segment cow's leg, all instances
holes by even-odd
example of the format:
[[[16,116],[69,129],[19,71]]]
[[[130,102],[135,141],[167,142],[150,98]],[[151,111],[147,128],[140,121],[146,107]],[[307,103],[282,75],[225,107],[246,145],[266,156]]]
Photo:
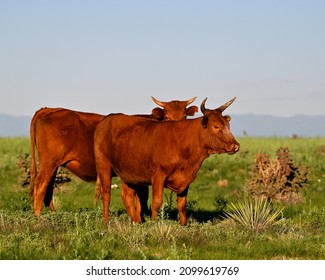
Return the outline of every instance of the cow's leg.
[[[98,172],[98,176],[100,177],[101,187],[101,191],[103,210],[103,217],[104,221],[108,221],[109,217],[109,209],[111,193],[111,184],[112,176],[111,178],[112,172],[111,168],[106,166],[103,172]]]
[[[143,221],[144,221],[144,215],[149,215],[150,213],[148,207],[149,188],[148,186],[138,186],[136,189],[136,211]]]
[[[111,194],[111,184],[113,173],[110,162],[106,155],[107,151],[103,150],[102,151],[103,146],[96,146],[96,144],[94,148],[95,152],[96,168],[98,180],[100,180],[101,188],[101,194],[103,209],[103,218],[105,222],[108,221],[109,217],[109,209]]]
[[[152,211],[151,218],[152,220],[156,219],[157,216],[159,211],[161,208],[163,202],[163,198],[164,182],[166,177],[164,176],[154,176],[152,180]]]
[[[188,187],[182,193],[178,194],[177,195],[177,206],[179,214],[179,221],[180,225],[186,225],[187,221],[186,212],[186,203],[187,199]]]
[[[35,179],[34,201],[34,211],[35,215],[39,216],[42,212],[43,200],[46,204],[46,206],[50,206],[50,209],[53,210],[54,208],[52,198],[54,182],[56,173],[57,167],[49,167],[43,168],[41,167]],[[50,188],[49,190],[47,189]],[[46,200],[45,198],[46,195]]]
[[[94,205],[97,205],[97,203],[101,195],[101,183],[99,175],[98,177],[97,175],[95,190]]]
[[[122,189],[121,196],[125,207],[127,212],[131,219],[131,223],[141,223],[142,220],[141,219],[140,212],[137,212],[135,208],[134,201],[135,196],[136,192],[133,186],[129,186],[129,185],[123,182],[122,183]]]
[[[55,211],[55,209],[53,201],[53,193],[54,189],[55,181],[57,170],[56,170],[52,178],[47,187],[44,199],[44,203],[46,207],[49,207],[51,211]]]

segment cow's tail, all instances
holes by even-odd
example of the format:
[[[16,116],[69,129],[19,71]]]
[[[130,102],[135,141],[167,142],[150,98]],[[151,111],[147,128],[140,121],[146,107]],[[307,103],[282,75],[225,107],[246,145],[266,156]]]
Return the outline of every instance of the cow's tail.
[[[30,189],[29,193],[31,201],[33,201],[34,194],[34,190],[35,180],[37,173],[36,159],[35,152],[36,141],[35,136],[35,125],[37,117],[37,112],[32,119],[30,127],[30,143],[31,157],[30,176]]]

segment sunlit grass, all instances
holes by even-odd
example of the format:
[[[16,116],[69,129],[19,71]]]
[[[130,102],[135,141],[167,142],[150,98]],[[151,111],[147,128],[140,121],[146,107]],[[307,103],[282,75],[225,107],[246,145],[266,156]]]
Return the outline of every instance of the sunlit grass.
[[[40,218],[34,217],[28,197],[28,189],[20,186],[18,178],[20,171],[16,165],[18,156],[29,152],[29,138],[8,139],[0,138],[0,230],[0,259],[169,259],[325,259],[324,241],[325,237],[324,209],[325,187],[325,155],[320,148],[325,145],[325,138],[310,139],[252,138],[237,139],[241,144],[241,151],[235,155],[214,155],[204,162],[189,190],[188,199],[188,226],[180,226],[178,222],[175,194],[170,195],[170,190],[166,190],[164,201],[168,205],[162,209],[157,220],[152,222],[148,216],[145,223],[138,225],[132,225],[122,203],[120,181],[115,178],[114,182],[120,187],[112,189],[110,221],[106,224],[102,220],[101,202],[96,207],[93,202],[95,186],[94,182],[87,183],[76,178],[54,191],[54,200],[57,211],[53,213],[45,208]],[[223,215],[225,210],[231,211],[232,204],[238,208],[238,200],[243,198],[245,188],[256,153],[261,151],[273,155],[277,149],[288,146],[294,160],[307,166],[311,171],[310,185],[302,190],[304,201],[296,205],[289,205],[271,222],[266,222],[267,226],[257,226],[255,230],[242,225],[234,220]],[[266,203],[255,212],[255,216],[263,216],[260,212],[265,212],[265,216],[272,216],[275,209],[282,210]],[[222,185],[218,183],[223,180],[228,183]],[[151,206],[151,194],[147,205]],[[259,217],[259,221],[268,219]],[[252,219],[257,223],[257,218]]]

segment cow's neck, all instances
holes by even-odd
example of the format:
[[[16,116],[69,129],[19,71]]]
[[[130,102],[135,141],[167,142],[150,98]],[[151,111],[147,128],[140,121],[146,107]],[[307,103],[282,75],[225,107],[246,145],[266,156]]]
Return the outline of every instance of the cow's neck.
[[[196,165],[196,163],[199,163],[199,167],[205,159],[210,156],[211,153],[209,147],[209,142],[210,140],[208,136],[207,131],[202,124],[202,118],[197,118],[199,119],[195,119],[182,122],[184,124],[177,129],[177,133],[175,141],[179,145],[178,149],[183,157],[189,161],[189,164]],[[176,141],[182,139],[184,141]]]
[[[165,186],[170,189],[177,193],[181,193],[194,181],[201,166],[203,162],[209,155],[209,154],[206,148],[202,146],[201,140],[199,136],[202,124],[200,119],[194,119],[196,120],[191,120],[180,123],[177,130],[175,130],[175,144],[177,145],[175,148],[175,154],[178,154],[177,160],[173,162],[168,162],[168,166],[171,166],[173,172],[168,172]]]

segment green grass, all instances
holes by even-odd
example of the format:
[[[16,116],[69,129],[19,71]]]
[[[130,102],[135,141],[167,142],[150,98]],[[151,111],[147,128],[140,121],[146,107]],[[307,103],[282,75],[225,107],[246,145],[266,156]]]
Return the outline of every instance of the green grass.
[[[170,190],[165,191],[165,206],[158,220],[153,222],[148,219],[144,224],[132,226],[125,212],[120,196],[120,187],[112,190],[111,211],[111,218],[108,224],[103,223],[100,202],[96,207],[93,202],[94,194],[94,183],[87,183],[75,178],[55,192],[54,202],[57,209],[54,214],[45,209],[40,219],[34,216],[28,198],[28,190],[19,186],[18,181],[21,171],[16,167],[17,157],[29,152],[29,138],[0,138],[0,259],[184,259],[325,259],[325,154],[322,149],[325,145],[325,138],[240,138],[241,150],[237,155],[230,156],[226,155],[212,156],[204,162],[195,181],[191,185],[188,196],[188,226],[182,227],[177,224],[176,195],[170,196]],[[309,184],[302,192],[305,201],[296,205],[278,205],[284,208],[281,220],[258,233],[244,228],[232,220],[224,217],[220,210],[222,206],[229,210],[229,206],[242,196],[249,177],[249,173],[256,154],[260,151],[274,156],[276,150],[281,147],[288,147],[294,161],[309,167]],[[228,180],[227,186],[218,186],[219,180]],[[113,182],[119,184],[117,177]]]

